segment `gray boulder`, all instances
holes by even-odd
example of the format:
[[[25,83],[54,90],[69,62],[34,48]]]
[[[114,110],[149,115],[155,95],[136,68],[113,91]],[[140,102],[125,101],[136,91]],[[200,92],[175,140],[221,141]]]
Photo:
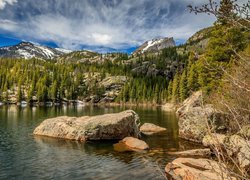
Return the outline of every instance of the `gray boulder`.
[[[208,104],[204,105],[203,104],[202,90],[197,92],[193,93],[194,94],[184,101],[182,106],[176,112],[179,118],[178,124],[179,126],[179,136],[184,139],[192,141],[201,143],[203,138],[207,133],[209,127],[212,132],[218,132],[225,131],[227,126],[226,124],[225,115],[215,110],[212,105]]]
[[[138,137],[140,132],[138,128],[139,124],[139,117],[135,112],[131,110],[127,110],[119,113],[108,114],[95,116],[71,117],[63,116],[49,119],[45,120],[34,130],[33,134],[36,135],[46,136],[50,137],[67,139],[74,140],[84,141],[91,140],[101,140],[122,139],[129,136]]]

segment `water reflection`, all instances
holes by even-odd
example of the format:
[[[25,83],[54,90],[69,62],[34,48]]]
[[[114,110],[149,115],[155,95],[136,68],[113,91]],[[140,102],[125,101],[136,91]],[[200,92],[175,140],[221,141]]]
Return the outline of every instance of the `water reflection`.
[[[197,145],[178,140],[178,129],[175,114],[163,112],[160,108],[126,107],[93,106],[73,107],[66,106],[60,107],[38,107],[0,106],[0,179],[164,179],[161,173],[164,169],[164,166],[175,157],[167,155],[166,151],[188,149]],[[82,143],[80,142],[63,140],[37,136],[32,135],[34,128],[41,123],[44,119],[62,115],[75,116],[97,115],[107,113],[119,112],[127,109],[134,109],[139,115],[142,123],[149,122],[168,128],[165,133],[142,137],[149,145],[151,150],[144,153],[131,152],[121,153],[114,151],[113,146],[117,141],[93,142]]]

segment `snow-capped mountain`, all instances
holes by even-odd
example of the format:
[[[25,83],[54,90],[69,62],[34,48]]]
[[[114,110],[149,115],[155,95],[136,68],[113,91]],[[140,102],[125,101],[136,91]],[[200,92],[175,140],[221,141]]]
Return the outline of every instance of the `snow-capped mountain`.
[[[143,44],[132,53],[135,54],[142,54],[146,52],[155,52],[168,47],[173,47],[175,46],[175,42],[173,38],[172,37],[170,38],[154,39],[148,41]]]
[[[48,47],[37,45],[33,44],[29,42],[22,42],[17,45],[13,46],[5,47],[0,48],[0,57],[19,58],[29,59],[31,58],[50,59],[52,59],[60,56],[64,54],[69,53],[69,51],[60,49],[61,50]]]

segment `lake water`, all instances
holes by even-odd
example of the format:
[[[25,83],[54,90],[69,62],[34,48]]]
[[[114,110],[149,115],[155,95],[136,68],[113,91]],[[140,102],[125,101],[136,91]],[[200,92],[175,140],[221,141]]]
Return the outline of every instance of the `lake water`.
[[[169,155],[165,152],[195,148],[198,145],[183,141],[178,139],[178,124],[174,113],[163,112],[160,108],[124,107],[87,106],[83,107],[27,107],[23,108],[15,106],[0,106],[0,179],[61,179],[65,179],[69,180],[74,179],[114,179],[125,180],[130,179],[165,179],[164,174],[164,166],[176,157]],[[113,150],[113,145],[117,141],[79,143],[79,142],[40,137],[34,137],[32,133],[35,127],[39,125],[44,119],[64,115],[73,116],[96,115],[108,113],[119,112],[126,109],[132,109],[139,114],[141,123],[150,122],[167,128],[166,133],[150,136],[143,136],[142,139],[148,143],[151,150],[143,153],[133,152],[120,153]]]

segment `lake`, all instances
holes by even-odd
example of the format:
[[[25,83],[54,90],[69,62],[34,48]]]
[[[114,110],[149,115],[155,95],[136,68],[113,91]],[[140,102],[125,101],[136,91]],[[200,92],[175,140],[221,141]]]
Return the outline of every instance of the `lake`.
[[[178,139],[178,123],[175,114],[162,111],[160,107],[127,107],[93,106],[75,107],[71,106],[57,107],[26,107],[24,108],[16,106],[0,106],[0,179],[61,179],[125,179],[165,179],[164,174],[164,169],[165,165],[176,157],[168,155],[166,152],[196,148],[196,144]],[[44,119],[64,115],[73,116],[96,115],[119,112],[127,109],[132,109],[139,114],[141,123],[148,122],[168,128],[165,133],[151,136],[142,136],[142,139],[148,143],[150,147],[149,151],[143,153],[135,152],[120,153],[113,150],[113,145],[117,141],[93,142],[83,143],[79,142],[41,137],[34,137],[32,133],[35,127],[39,125]]]

